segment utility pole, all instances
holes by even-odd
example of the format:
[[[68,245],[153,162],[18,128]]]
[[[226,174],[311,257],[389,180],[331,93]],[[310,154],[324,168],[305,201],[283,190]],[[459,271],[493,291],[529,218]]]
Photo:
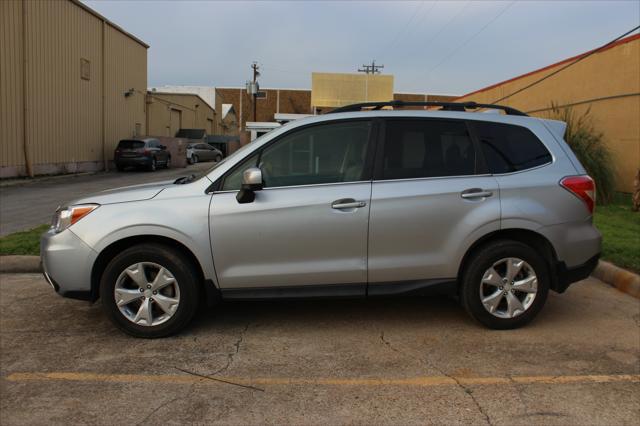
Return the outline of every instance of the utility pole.
[[[258,92],[257,77],[261,75],[260,74],[258,70],[259,68],[258,64],[254,61],[251,66],[251,67],[253,71],[253,119],[254,123],[256,121],[257,111],[257,100]]]
[[[375,62],[375,58],[370,65],[366,64],[362,65],[363,68],[358,68],[357,72],[363,72],[367,74],[380,74],[380,69],[384,69],[384,65],[376,65]]]

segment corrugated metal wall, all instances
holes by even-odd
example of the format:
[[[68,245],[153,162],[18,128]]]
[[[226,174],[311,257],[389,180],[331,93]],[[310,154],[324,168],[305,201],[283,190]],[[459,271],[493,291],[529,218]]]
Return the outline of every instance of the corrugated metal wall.
[[[22,1],[18,0],[0,1],[0,166],[15,165],[23,164],[24,159],[23,148],[23,86],[22,81],[23,77],[22,32]]]
[[[111,159],[118,140],[124,138],[135,136],[137,122],[140,134],[144,134],[146,128],[145,99],[147,84],[147,56],[145,47],[131,40],[130,38],[106,23],[105,34],[105,56],[106,60],[105,75],[105,102],[106,112],[105,116],[106,144],[107,156]],[[125,97],[124,93],[134,88],[132,95]]]
[[[0,2],[0,73],[1,77],[0,144],[1,148],[0,173],[1,177],[26,174],[25,142],[34,173],[71,172],[86,169],[100,169],[104,163],[106,151],[110,160],[113,148],[119,138],[133,135],[137,123],[144,129],[144,93],[146,89],[146,47],[137,42],[73,1],[33,1],[11,0]],[[143,94],[125,98],[123,93],[131,87]],[[103,82],[103,41],[105,63],[107,80]],[[107,108],[103,108],[103,89]],[[103,116],[105,137],[103,143]]]

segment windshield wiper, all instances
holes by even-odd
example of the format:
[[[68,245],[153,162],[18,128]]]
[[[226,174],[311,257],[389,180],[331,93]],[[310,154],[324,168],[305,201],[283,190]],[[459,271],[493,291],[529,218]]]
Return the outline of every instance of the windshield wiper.
[[[192,182],[196,177],[194,174],[192,174],[188,176],[184,176],[177,179],[172,183],[176,184],[184,184]]]

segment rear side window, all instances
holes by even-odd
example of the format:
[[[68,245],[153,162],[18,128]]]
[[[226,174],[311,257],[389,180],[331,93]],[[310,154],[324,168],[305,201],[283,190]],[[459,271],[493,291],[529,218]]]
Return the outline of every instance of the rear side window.
[[[144,142],[142,141],[130,140],[121,140],[118,145],[118,148],[123,149],[139,149],[144,147]]]
[[[474,124],[489,171],[494,174],[506,173],[524,170],[552,162],[552,156],[539,139],[528,129],[524,127],[499,123],[480,122]]]
[[[382,179],[397,179],[469,175],[475,174],[475,152],[465,122],[437,120],[388,120],[386,124],[386,132],[383,158]]]

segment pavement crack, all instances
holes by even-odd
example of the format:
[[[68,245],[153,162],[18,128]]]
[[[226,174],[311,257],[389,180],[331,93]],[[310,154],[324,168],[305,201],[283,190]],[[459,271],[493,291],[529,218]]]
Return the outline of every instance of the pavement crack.
[[[191,384],[189,390],[186,394],[177,396],[169,400],[163,402],[156,407],[151,410],[142,420],[136,423],[136,426],[142,425],[147,423],[149,419],[161,409],[166,406],[168,406],[179,400],[188,399],[193,392],[195,388],[195,384]]]
[[[208,375],[209,376],[214,376],[219,374],[228,370],[233,363],[236,357],[240,351],[242,343],[243,343],[245,335],[251,323],[247,323],[243,330],[241,331],[240,335],[233,345],[234,351],[227,354],[227,360],[225,365],[219,369]]]
[[[453,380],[459,388],[463,390],[470,398],[478,410],[480,414],[484,417],[486,422],[489,426],[493,426],[491,419],[480,403],[473,394],[473,390],[469,387],[460,382],[458,378],[447,373],[443,370],[427,360],[415,356],[410,353],[404,352],[392,345],[390,341],[385,338],[384,331],[382,331],[380,335],[380,339],[385,346],[395,352],[406,356],[418,362],[427,366],[427,367],[437,371],[443,376]]]

